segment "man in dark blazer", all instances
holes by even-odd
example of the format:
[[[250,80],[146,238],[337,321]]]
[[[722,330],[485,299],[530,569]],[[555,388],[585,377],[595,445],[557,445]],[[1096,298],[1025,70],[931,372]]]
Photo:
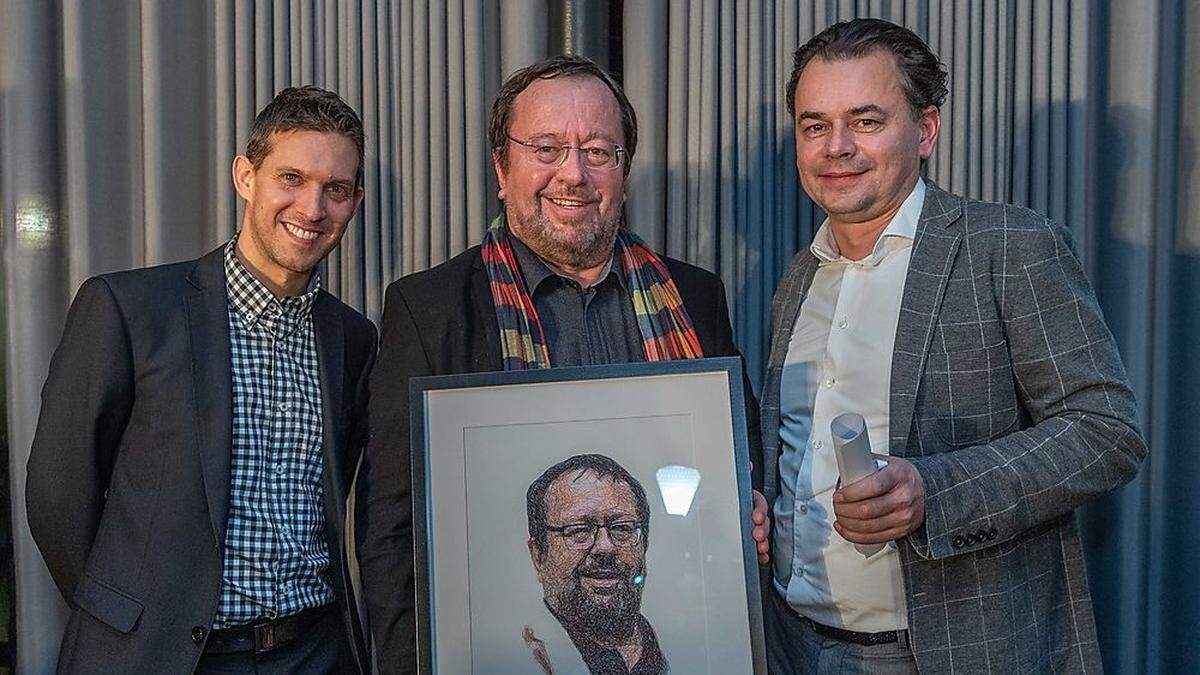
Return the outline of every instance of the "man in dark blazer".
[[[386,672],[414,672],[416,662],[408,384],[411,377],[535,367],[629,362],[661,358],[736,355],[723,285],[717,276],[682,262],[655,255],[620,227],[628,168],[636,146],[636,118],[627,98],[609,75],[586,58],[556,57],[516,72],[501,88],[491,112],[490,139],[505,212],[491,227],[483,243],[430,270],[404,277],[387,288],[380,356],[370,383],[372,430],[358,484],[356,528],[365,599],[381,669]],[[654,322],[635,308],[631,298],[644,292],[647,280],[629,272],[631,267],[654,278],[661,297],[676,298],[656,308]],[[757,419],[756,405],[748,413],[752,429]]]
[[[86,281],[75,297],[43,391],[40,417],[28,465],[27,501],[31,531],[71,612],[59,658],[59,671],[108,673],[269,672],[369,672],[369,661],[350,586],[343,540],[346,497],[365,437],[366,380],[377,346],[372,322],[322,289],[316,266],[337,245],[362,198],[363,129],[358,115],[334,93],[305,86],[284,90],[258,114],[244,155],[236,158],[232,170],[235,187],[246,203],[242,227],[231,241],[198,260],[102,275]]]
[[[938,109],[947,93],[945,69],[918,35],[882,20],[860,19],[829,27],[797,50],[786,97],[796,128],[796,165],[806,193],[829,214],[810,246],[793,259],[774,298],[772,343],[762,405],[765,487],[773,508],[773,587],[765,609],[768,662],[777,673],[930,673],[1101,672],[1100,657],[1074,509],[1133,478],[1147,450],[1137,426],[1137,410],[1118,352],[1065,230],[1028,209],[961,198],[920,179],[920,165],[933,151],[941,124]],[[831,423],[841,413],[863,414],[874,451],[886,456],[886,465],[870,476],[839,487]]]

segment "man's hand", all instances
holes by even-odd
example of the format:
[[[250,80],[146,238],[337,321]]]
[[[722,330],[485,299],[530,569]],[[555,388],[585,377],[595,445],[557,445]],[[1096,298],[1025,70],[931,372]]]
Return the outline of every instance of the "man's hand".
[[[756,545],[760,565],[767,565],[770,560],[769,554],[770,546],[769,536],[770,530],[770,522],[767,503],[764,496],[756,490],[752,490],[754,506],[752,516],[753,527],[751,533]]]
[[[835,517],[834,528],[845,540],[858,544],[876,544],[896,540],[919,528],[925,520],[924,503],[925,494],[923,480],[913,464],[901,458],[887,457],[888,465],[867,477],[838,489],[832,497]]]

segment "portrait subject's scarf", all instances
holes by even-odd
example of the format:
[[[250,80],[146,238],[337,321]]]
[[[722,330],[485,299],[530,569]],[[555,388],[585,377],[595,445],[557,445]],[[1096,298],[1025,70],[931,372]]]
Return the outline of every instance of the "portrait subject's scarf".
[[[646,359],[650,361],[700,358],[704,355],[693,325],[684,308],[677,289],[661,259],[635,235],[620,227],[617,234],[616,246],[627,287],[631,296]],[[504,370],[547,368],[551,366],[544,330],[520,272],[503,217],[499,216],[493,222],[483,239],[482,256],[487,273],[499,327]]]

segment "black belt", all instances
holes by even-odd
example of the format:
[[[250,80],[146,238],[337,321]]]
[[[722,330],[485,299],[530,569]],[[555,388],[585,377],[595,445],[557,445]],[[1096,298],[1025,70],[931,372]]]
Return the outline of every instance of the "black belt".
[[[801,615],[776,593],[772,593],[778,603],[794,618],[809,625],[815,633],[826,638],[863,646],[873,646],[898,642],[907,646],[907,630],[895,630],[870,633],[850,630],[821,624]]]
[[[307,609],[295,614],[253,624],[229,628],[212,630],[204,649],[206,654],[221,654],[252,651],[258,654],[263,653],[290,643],[306,631],[326,615],[336,610],[337,604],[331,603],[321,607]]]

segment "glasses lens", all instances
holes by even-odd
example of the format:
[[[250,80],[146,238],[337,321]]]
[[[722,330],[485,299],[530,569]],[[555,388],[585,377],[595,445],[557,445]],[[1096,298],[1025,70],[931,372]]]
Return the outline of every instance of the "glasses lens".
[[[631,522],[618,522],[610,524],[607,528],[610,537],[614,543],[623,545],[636,542],[640,533],[640,528],[637,523]]]
[[[563,146],[543,143],[539,143],[532,146],[531,149],[535,157],[540,163],[553,165],[560,163],[567,149]]]
[[[589,549],[595,544],[597,534],[601,528],[605,529],[612,544],[623,547],[634,545],[640,541],[641,529],[640,523],[636,521],[619,521],[606,525],[600,525],[592,523],[581,523],[565,526],[561,528],[551,528],[563,537],[571,548],[580,549]]]
[[[582,148],[581,151],[584,154],[587,165],[594,168],[613,168],[616,152],[612,146],[598,145],[593,145]]]
[[[558,532],[572,548],[586,548],[591,546],[591,543],[594,538],[594,527],[589,524],[583,523],[579,524],[569,525],[558,530]]]

